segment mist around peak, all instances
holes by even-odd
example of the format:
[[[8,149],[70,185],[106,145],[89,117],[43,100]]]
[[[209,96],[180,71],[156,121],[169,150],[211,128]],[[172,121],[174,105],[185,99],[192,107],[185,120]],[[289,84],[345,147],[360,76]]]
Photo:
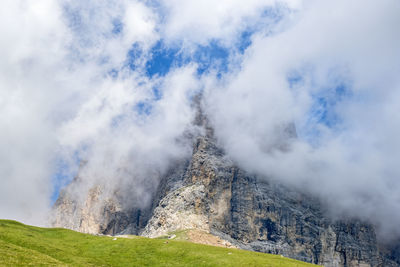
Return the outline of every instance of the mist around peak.
[[[80,162],[88,161],[79,173],[83,186],[77,189],[78,195],[97,183],[103,183],[111,192],[118,190],[132,197],[125,200],[130,203],[146,199],[162,176],[174,162],[190,157],[192,150],[191,136],[201,134],[204,129],[195,124],[197,109],[193,103],[197,95],[202,94],[201,108],[208,120],[217,141],[231,159],[246,171],[283,182],[320,197],[334,217],[364,219],[377,226],[379,235],[386,239],[399,237],[400,181],[399,157],[400,111],[400,60],[399,3],[393,0],[375,1],[337,1],[330,3],[288,0],[284,1],[252,0],[245,5],[240,1],[151,1],[118,1],[92,2],[43,0],[34,2],[4,1],[0,14],[0,31],[2,35],[0,73],[0,176],[2,180],[0,191],[0,217],[16,219],[29,223],[41,224],[60,190],[77,176]]]

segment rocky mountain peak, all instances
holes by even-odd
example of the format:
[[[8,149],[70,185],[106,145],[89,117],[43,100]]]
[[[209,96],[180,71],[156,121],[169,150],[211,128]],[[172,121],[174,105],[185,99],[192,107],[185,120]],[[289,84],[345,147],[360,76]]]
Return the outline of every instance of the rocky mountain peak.
[[[175,231],[193,229],[216,237],[227,246],[233,246],[244,249],[277,254],[326,266],[400,266],[398,248],[384,248],[378,243],[373,226],[363,222],[353,220],[343,221],[333,221],[325,215],[319,201],[294,189],[265,178],[250,175],[236,166],[216,143],[213,131],[199,106],[194,124],[205,128],[205,133],[194,139],[192,156],[188,159],[177,162],[160,179],[157,191],[152,196],[153,202],[147,207],[125,209],[116,196],[104,197],[101,186],[93,187],[81,201],[74,199],[71,193],[73,188],[80,180],[75,180],[63,190],[54,207],[53,226],[64,227],[84,232],[98,234],[137,234],[149,237],[163,236]],[[283,130],[291,137],[296,136],[294,125],[289,125]]]

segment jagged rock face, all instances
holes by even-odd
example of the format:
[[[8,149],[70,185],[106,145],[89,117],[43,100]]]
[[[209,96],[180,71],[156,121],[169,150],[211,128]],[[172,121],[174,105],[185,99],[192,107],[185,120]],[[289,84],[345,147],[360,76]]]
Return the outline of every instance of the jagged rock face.
[[[54,225],[65,227],[84,232],[112,234],[123,233],[139,234],[150,237],[160,236],[176,230],[196,228],[213,234],[240,248],[283,255],[293,258],[326,266],[400,266],[398,246],[390,249],[379,248],[374,229],[371,225],[357,221],[332,221],[326,217],[318,200],[271,180],[254,177],[236,167],[234,163],[225,156],[211,136],[198,137],[194,145],[193,154],[190,160],[178,163],[162,178],[157,191],[153,196],[154,202],[148,207],[139,209],[123,210],[116,200],[100,198],[101,189],[95,187],[81,204],[68,198],[68,188],[62,193],[54,208],[55,215]]]
[[[62,191],[54,206],[51,218],[51,224],[56,227],[62,227],[85,233],[96,234],[108,234],[112,235],[129,233],[138,234],[140,229],[142,229],[147,222],[149,215],[150,208],[142,209],[133,208],[125,210],[118,199],[117,195],[113,195],[105,194],[104,187],[99,185],[92,188],[88,191],[87,196],[81,197],[75,196],[74,187],[80,187],[80,179],[74,179],[74,181]]]
[[[170,232],[185,229],[197,229],[209,231],[208,223],[208,219],[202,208],[203,202],[205,195],[205,189],[203,185],[195,184],[196,185],[187,186],[180,188],[168,194],[160,202],[158,206],[154,209],[152,217],[141,234],[148,237],[156,237],[166,235]]]

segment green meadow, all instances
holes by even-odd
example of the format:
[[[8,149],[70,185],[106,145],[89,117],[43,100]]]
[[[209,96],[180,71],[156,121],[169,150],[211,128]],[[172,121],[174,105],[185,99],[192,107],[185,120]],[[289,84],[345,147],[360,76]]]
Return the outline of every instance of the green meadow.
[[[275,255],[196,244],[185,241],[160,239],[152,239],[134,236],[127,238],[118,238],[107,236],[98,236],[57,228],[44,228],[29,226],[15,221],[5,220],[0,220],[0,266],[131,266],[290,266],[297,267],[314,265]]]

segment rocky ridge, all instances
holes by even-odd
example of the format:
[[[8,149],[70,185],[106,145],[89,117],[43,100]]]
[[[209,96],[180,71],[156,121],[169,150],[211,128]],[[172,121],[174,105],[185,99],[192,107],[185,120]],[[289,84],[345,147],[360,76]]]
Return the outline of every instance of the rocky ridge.
[[[116,234],[137,234],[149,237],[161,236],[177,230],[194,229],[213,234],[231,245],[244,249],[283,255],[289,257],[326,266],[400,266],[399,247],[385,248],[378,243],[373,226],[359,221],[333,221],[324,214],[322,205],[318,200],[275,181],[250,175],[236,166],[218,146],[212,134],[212,129],[206,127],[206,134],[195,138],[192,157],[185,161],[177,162],[161,180],[157,190],[153,195],[153,201],[147,207],[124,209],[116,196],[103,198],[101,186],[92,188],[84,201],[74,200],[70,193],[72,187],[79,185],[79,179],[72,183],[62,192],[54,207],[53,225],[89,233]]]

